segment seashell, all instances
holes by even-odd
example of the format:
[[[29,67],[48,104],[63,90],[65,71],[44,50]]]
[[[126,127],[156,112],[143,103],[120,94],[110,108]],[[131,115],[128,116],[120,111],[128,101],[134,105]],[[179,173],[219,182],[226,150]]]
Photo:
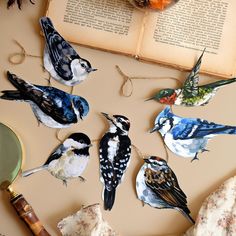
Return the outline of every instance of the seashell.
[[[86,207],[82,207],[79,211],[74,214],[63,219],[59,222],[57,226],[63,236],[118,236],[118,234],[111,228],[107,222],[103,220],[101,209],[99,204],[94,204]]]

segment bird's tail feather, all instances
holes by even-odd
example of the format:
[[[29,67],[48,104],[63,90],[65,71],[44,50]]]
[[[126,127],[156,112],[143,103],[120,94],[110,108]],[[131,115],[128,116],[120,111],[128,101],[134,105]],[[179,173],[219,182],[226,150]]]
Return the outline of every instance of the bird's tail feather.
[[[195,223],[194,219],[190,216],[190,212],[188,208],[186,210],[178,208],[177,210],[179,210],[183,216],[185,216],[192,224],[196,224]]]
[[[1,99],[12,100],[24,100],[23,96],[22,95],[19,91],[6,90],[2,91],[0,91],[4,94],[0,96]]]
[[[7,77],[10,83],[16,88],[20,91],[27,91],[30,86],[31,88],[32,84],[28,83],[21,79],[16,75],[11,73],[8,70],[7,73]]]
[[[232,78],[227,80],[222,80],[211,83],[203,86],[203,87],[210,88],[214,89],[215,88],[219,87],[224,86],[231,83],[236,82],[236,78]]]
[[[44,165],[39,167],[38,167],[25,171],[24,171],[20,174],[24,177],[26,177],[39,171],[44,170],[48,168],[48,165]]]
[[[112,188],[111,192],[110,190],[109,192],[105,187],[104,192],[104,209],[107,210],[111,210],[113,206],[115,199],[116,188]]]
[[[49,35],[47,34],[55,30],[52,22],[50,18],[46,17],[41,17],[40,20],[40,24],[43,31],[45,35]]]

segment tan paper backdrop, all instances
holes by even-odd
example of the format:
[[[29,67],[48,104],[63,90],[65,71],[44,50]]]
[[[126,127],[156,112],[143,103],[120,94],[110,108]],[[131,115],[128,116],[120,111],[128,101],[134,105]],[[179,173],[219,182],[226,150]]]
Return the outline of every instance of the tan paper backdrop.
[[[134,92],[131,98],[121,97],[119,91],[123,80],[114,68],[117,63],[127,74],[145,76],[169,76],[185,79],[186,73],[181,72],[155,65],[145,64],[126,57],[76,46],[81,56],[86,57],[99,70],[91,75],[89,79],[76,87],[74,93],[86,97],[90,103],[91,110],[89,115],[83,122],[61,132],[60,136],[64,138],[72,132],[80,131],[89,135],[91,139],[97,139],[101,137],[107,128],[107,123],[99,112],[105,112],[115,114],[122,114],[130,118],[131,122],[130,139],[144,154],[155,155],[165,158],[165,152],[159,135],[147,133],[153,124],[156,115],[162,110],[163,106],[153,101],[145,102],[143,101],[160,88],[177,86],[174,81],[158,80],[134,81]],[[57,180],[47,172],[42,172],[26,178],[18,178],[14,185],[15,189],[23,193],[27,200],[31,203],[42,222],[52,235],[58,235],[57,224],[62,218],[77,211],[81,206],[96,203],[102,203],[101,197],[102,185],[99,180],[99,169],[97,143],[91,149],[91,160],[84,174],[87,183],[82,183],[78,180],[69,181],[68,187],[63,186],[61,181]],[[0,1],[0,27],[1,31],[0,70],[0,90],[13,88],[6,78],[6,70],[13,72],[25,79],[36,84],[47,85],[47,74],[42,71],[42,61],[37,58],[27,58],[23,64],[15,66],[8,63],[8,55],[19,50],[13,39],[20,41],[29,53],[42,56],[43,46],[43,39],[39,34],[40,30],[38,20],[45,13],[46,1],[37,0],[34,6],[25,1],[21,12],[15,7],[7,11],[5,1]],[[104,212],[104,217],[121,235],[130,236],[144,236],[173,234],[178,235],[185,231],[191,224],[178,212],[173,210],[162,210],[154,209],[148,206],[143,207],[141,203],[136,197],[135,186],[135,177],[142,163],[142,161],[133,150],[131,163],[122,185],[118,188],[115,205],[111,212]],[[192,163],[187,159],[177,157],[169,152],[169,164],[175,172],[178,177],[180,185],[188,197],[188,205],[195,218],[203,199],[225,179],[235,174],[236,159],[235,154],[236,136],[220,136],[213,139],[208,146],[210,151],[199,155],[200,160]],[[55,137],[55,131],[42,125],[38,127],[36,120],[28,104],[0,100],[0,121],[8,123],[20,134],[26,150],[26,155],[23,170],[43,164],[50,153],[59,143]],[[175,107],[174,111],[179,115],[187,117],[198,117],[224,124],[236,125],[236,83],[220,90],[210,104],[204,107],[194,108],[187,108]],[[6,194],[0,193],[0,234],[8,236],[26,236],[31,234],[17,217],[10,205]],[[69,89],[52,80],[53,86],[69,91]],[[201,83],[212,81],[212,78],[202,77]]]

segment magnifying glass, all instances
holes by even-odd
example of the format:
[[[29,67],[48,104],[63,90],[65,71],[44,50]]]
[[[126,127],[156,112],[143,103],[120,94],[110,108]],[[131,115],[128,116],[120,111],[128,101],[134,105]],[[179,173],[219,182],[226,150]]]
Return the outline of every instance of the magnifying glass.
[[[39,220],[35,213],[33,209],[25,199],[22,194],[19,194],[13,191],[10,185],[16,178],[21,168],[23,157],[23,153],[22,144],[17,136],[12,129],[0,122],[0,189],[9,191],[10,197],[10,201],[17,213],[34,235],[41,236],[51,236],[45,229]]]

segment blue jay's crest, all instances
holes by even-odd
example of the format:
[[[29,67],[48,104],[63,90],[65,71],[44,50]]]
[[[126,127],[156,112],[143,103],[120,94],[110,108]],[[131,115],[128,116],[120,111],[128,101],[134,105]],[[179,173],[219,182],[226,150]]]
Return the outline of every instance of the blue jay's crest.
[[[163,138],[165,143],[170,150],[176,154],[183,157],[191,157],[196,159],[199,152],[206,151],[205,147],[210,139],[215,136],[221,134],[236,134],[236,126],[231,126],[218,124],[201,119],[197,118],[185,118],[177,116],[170,111],[170,107],[166,107],[155,119],[155,124],[151,132],[159,131]]]
[[[44,53],[44,66],[54,79],[64,84],[69,86],[73,86],[80,83],[87,78],[88,74],[93,71],[96,71],[96,69],[93,69],[89,61],[85,59],[80,57],[73,47],[60,35],[55,29],[50,18],[46,17],[42,17],[40,20],[41,27],[43,31],[45,38],[45,44],[46,42]]]
[[[89,111],[89,105],[87,101],[83,98],[79,96],[69,94],[63,91],[53,87],[34,85],[21,79],[15,75],[7,72],[8,79],[17,90],[6,90],[2,91],[3,95],[0,96],[1,99],[11,100],[24,101],[29,103],[38,121],[49,127],[56,128],[65,128],[71,125],[76,123],[87,115]]]

